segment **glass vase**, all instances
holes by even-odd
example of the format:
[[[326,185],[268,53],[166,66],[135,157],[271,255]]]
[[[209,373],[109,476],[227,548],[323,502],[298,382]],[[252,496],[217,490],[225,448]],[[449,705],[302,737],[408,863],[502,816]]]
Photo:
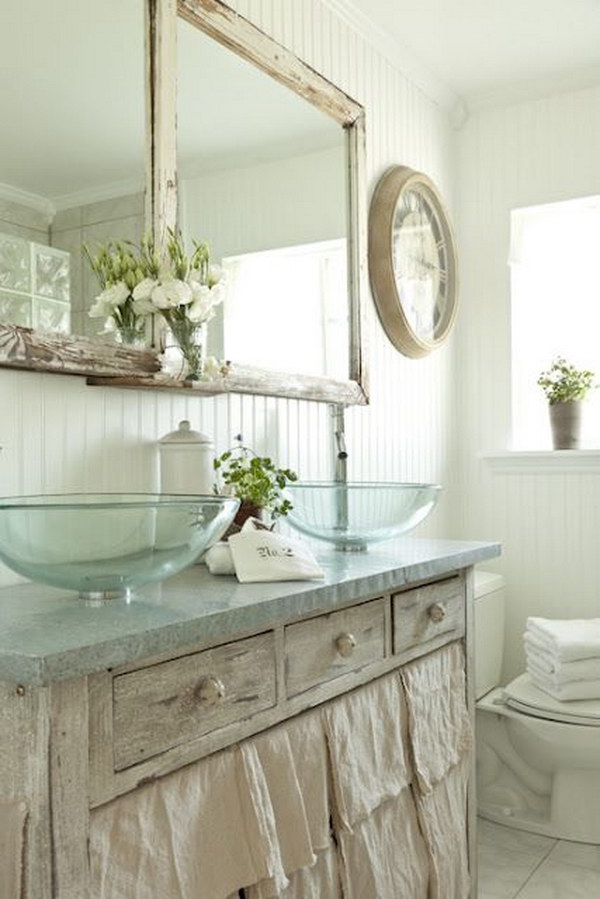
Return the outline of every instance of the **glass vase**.
[[[141,327],[118,327],[115,333],[117,343],[124,346],[128,346],[133,348],[144,349],[146,346],[146,341],[145,324]]]
[[[204,372],[206,332],[206,323],[198,324],[187,321],[182,323],[171,324],[167,333],[165,351],[163,355],[163,369],[181,380],[194,381],[201,380]]]

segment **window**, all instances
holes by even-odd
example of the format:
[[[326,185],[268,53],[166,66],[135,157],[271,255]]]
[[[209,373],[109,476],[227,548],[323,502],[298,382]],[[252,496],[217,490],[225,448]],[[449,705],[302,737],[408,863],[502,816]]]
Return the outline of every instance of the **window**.
[[[540,372],[548,368],[554,358],[561,355],[578,368],[590,368],[600,378],[600,196],[514,210],[511,215],[511,247],[509,260],[511,268],[513,450],[551,449],[547,404],[543,393],[536,383]],[[600,448],[600,390],[593,390],[587,401],[584,418],[583,447]]]

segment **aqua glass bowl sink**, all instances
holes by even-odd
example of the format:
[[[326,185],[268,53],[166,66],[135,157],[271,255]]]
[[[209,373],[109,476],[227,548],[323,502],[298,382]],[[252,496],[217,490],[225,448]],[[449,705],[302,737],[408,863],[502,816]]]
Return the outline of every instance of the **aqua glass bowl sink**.
[[[438,498],[442,488],[438,485],[411,483],[371,483],[306,482],[289,485],[287,489],[293,508],[288,517],[289,522],[298,530],[312,537],[334,544],[337,549],[348,551],[363,551],[369,545],[390,539],[414,528],[430,513]]]
[[[192,496],[157,494],[78,494],[0,498],[0,560],[16,572],[34,581],[78,592],[83,599],[104,599],[127,596],[136,588],[165,579],[193,563],[201,553],[219,539],[231,522],[239,506],[238,499],[219,496]]]

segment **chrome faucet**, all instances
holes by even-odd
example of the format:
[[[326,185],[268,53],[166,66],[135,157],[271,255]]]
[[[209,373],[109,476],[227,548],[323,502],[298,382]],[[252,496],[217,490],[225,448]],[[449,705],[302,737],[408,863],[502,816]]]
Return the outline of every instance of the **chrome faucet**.
[[[347,460],[348,456],[345,439],[344,405],[338,404],[331,404],[330,411],[333,422],[333,434],[335,447],[334,464],[334,481],[337,483],[347,484]]]

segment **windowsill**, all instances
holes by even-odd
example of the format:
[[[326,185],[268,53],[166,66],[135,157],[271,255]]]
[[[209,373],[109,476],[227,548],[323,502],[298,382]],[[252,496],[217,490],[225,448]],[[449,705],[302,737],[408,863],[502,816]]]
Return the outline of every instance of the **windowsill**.
[[[557,473],[600,472],[600,449],[574,450],[510,451],[492,453],[485,453],[480,456],[494,472],[515,473]]]

